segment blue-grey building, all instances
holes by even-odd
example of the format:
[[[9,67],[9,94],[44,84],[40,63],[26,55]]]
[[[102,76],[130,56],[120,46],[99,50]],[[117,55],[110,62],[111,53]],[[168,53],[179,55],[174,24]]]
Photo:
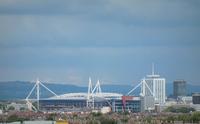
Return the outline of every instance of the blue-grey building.
[[[187,95],[186,88],[186,81],[184,80],[175,80],[173,83],[173,95],[176,99],[178,96],[186,96]]]

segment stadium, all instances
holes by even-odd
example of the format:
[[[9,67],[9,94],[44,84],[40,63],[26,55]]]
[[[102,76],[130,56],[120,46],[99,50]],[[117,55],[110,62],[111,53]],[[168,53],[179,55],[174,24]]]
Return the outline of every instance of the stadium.
[[[92,85],[91,78],[89,78],[88,90],[87,94],[86,92],[74,93],[68,93],[60,95],[56,95],[54,92],[49,89],[42,83],[38,80],[37,80],[35,85],[29,94],[26,99],[28,105],[30,109],[33,109],[48,112],[56,111],[57,112],[89,112],[93,111],[110,112],[110,111],[117,112],[122,112],[126,111],[131,112],[141,112],[141,102],[140,97],[126,96],[122,95],[124,94],[107,92],[102,92],[100,82],[98,80],[96,84],[93,89]],[[40,86],[44,87],[46,89],[51,92],[54,96],[49,98],[40,98]],[[38,94],[37,95],[37,107],[34,107],[30,101],[29,97],[35,88],[36,89]]]

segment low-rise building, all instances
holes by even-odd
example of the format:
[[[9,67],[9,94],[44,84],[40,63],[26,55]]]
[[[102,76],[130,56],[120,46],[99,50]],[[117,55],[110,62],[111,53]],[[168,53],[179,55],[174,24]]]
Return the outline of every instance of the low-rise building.
[[[142,107],[141,105],[141,101],[140,97],[130,96],[122,96],[122,99],[120,100],[112,100],[112,111],[115,112],[135,112],[133,113],[141,112]]]
[[[142,110],[140,111],[150,111],[155,110],[155,101],[153,96],[142,96],[140,97],[141,99],[141,106]]]
[[[9,104],[8,103],[7,108],[14,107],[14,110],[19,111],[23,109],[28,109],[28,106],[25,104],[17,103],[13,102]]]

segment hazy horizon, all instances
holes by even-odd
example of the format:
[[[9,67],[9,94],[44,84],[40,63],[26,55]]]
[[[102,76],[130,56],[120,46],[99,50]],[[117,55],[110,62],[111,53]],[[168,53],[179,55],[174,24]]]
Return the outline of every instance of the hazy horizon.
[[[148,1],[144,0],[127,0],[123,1],[119,0],[87,0],[83,1],[79,0],[62,0],[58,1],[50,0],[46,1],[36,0],[0,0],[0,81],[8,81],[12,80],[27,81],[34,81],[38,78],[45,82],[70,82],[76,85],[86,85],[90,76],[95,84],[98,79],[111,84],[123,84],[128,85],[137,83],[148,74],[151,74],[151,64],[155,63],[155,73],[160,75],[165,78],[167,83],[171,83],[175,80],[180,79],[184,79],[190,84],[200,85],[200,76],[200,61],[200,1],[192,0],[161,1],[157,0]]]

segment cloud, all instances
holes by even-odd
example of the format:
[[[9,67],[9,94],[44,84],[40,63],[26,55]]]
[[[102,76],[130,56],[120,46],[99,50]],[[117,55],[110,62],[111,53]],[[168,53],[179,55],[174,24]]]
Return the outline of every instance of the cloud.
[[[105,1],[99,1],[85,0],[87,1],[71,0],[67,1],[63,0],[58,1],[50,0],[43,0],[45,1],[35,0],[30,1],[22,0],[2,0],[4,1],[0,1],[0,13],[5,14],[16,14],[27,15],[44,15],[65,14],[75,14],[86,13],[90,11],[92,9],[99,9],[95,7],[97,7],[102,5]]]
[[[0,7],[0,73],[3,75],[0,80],[5,79],[30,79],[35,78],[36,71],[46,79],[57,80],[80,80],[91,75],[112,80],[119,80],[126,79],[128,83],[132,78],[139,79],[145,75],[148,67],[153,61],[162,66],[160,72],[165,72],[172,77],[187,77],[192,74],[191,79],[196,80],[198,76],[199,48],[200,44],[199,40],[200,24],[200,2],[195,0],[168,0],[164,1],[156,0],[149,1],[143,0],[128,0],[124,1],[118,0],[87,0],[83,1],[77,0],[61,0],[57,1],[51,0],[29,0],[0,0]],[[69,73],[65,70],[77,70]],[[183,70],[184,67],[187,67],[188,72]],[[172,66],[174,71],[169,70]],[[70,78],[65,76],[69,74]]]
[[[110,17],[117,16],[119,17],[124,16],[142,17],[148,19],[150,16],[150,19],[157,19],[160,17],[172,16],[176,18],[186,16],[184,15],[190,16],[199,15],[199,11],[198,13],[200,3],[199,1],[193,0],[187,1],[189,0],[181,0],[171,1],[173,0],[166,1],[154,0],[150,1],[142,0],[139,1],[135,0],[128,0],[124,1],[116,0],[95,0],[97,1],[89,0],[82,1],[78,0],[67,0],[69,1],[62,0],[58,1],[50,0],[46,0],[42,1],[38,0],[33,0],[29,1],[23,0],[4,0],[0,1],[0,12],[3,14],[28,14],[32,15],[36,14],[49,15],[47,14],[57,15],[61,14],[68,15],[72,15],[81,14],[86,15],[95,16],[100,18],[102,16],[99,15]],[[184,18],[187,19],[189,18]]]
[[[175,23],[177,25],[182,25],[186,24],[199,25],[200,16],[199,9],[200,2],[195,0],[191,0],[189,1],[185,0],[181,0],[171,1],[173,0],[166,1],[154,0],[150,1],[142,0],[139,1],[135,0],[128,0],[124,1],[116,0],[99,0],[95,1],[89,0],[82,1],[78,0],[67,0],[69,1],[61,0],[57,1],[51,0],[43,0],[45,1],[35,0],[28,1],[24,0],[2,0],[0,3],[0,14],[5,15],[29,15],[52,16],[56,16],[60,15],[67,16],[76,16],[81,18],[85,18],[97,21],[108,21],[121,23],[131,25],[131,24],[144,25],[148,25],[150,24],[155,26],[157,23],[166,24],[170,26],[169,22]]]
[[[2,28],[0,30],[0,47],[16,47],[31,46],[35,47],[58,46],[74,47],[91,46],[103,46],[101,47],[110,46],[117,47],[126,46],[124,47],[131,46],[162,45],[199,45],[199,37],[198,33],[200,29],[197,25],[197,27],[183,26],[185,27],[154,27],[136,26],[132,25],[128,26],[118,23],[112,22],[98,22],[94,21],[71,16],[56,16],[58,17],[50,16],[7,16],[3,15],[5,16],[0,16],[0,24]]]
[[[157,45],[199,45],[199,37],[198,33],[200,29],[200,9],[198,6],[200,3],[197,1],[178,0],[174,1],[157,1],[159,0],[147,1],[142,0],[140,1],[129,0],[123,1],[118,0],[98,1],[87,0],[85,1],[74,0],[68,1],[62,0],[58,2],[53,0],[46,1],[34,0],[30,1],[22,0],[2,0],[0,3],[0,47],[16,47],[31,46],[35,47],[48,46],[67,46],[71,47],[92,46],[114,46],[118,47],[125,46]]]

